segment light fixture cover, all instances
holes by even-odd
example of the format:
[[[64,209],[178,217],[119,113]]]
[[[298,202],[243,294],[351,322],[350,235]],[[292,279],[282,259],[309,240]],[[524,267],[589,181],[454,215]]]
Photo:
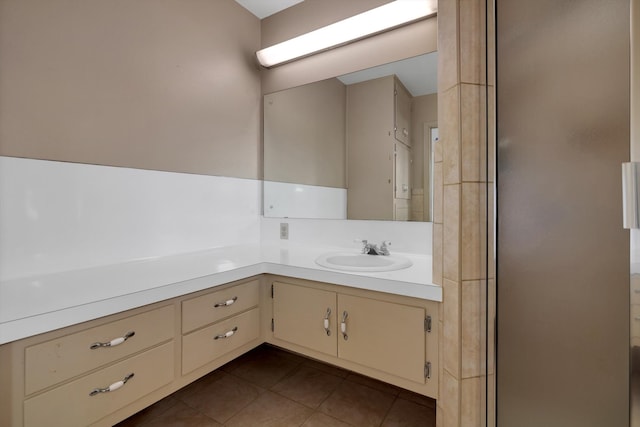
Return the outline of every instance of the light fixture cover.
[[[436,11],[433,0],[397,0],[381,6],[288,40],[258,51],[256,55],[261,65],[269,67],[286,62],[344,44],[399,26],[424,18],[432,14]]]

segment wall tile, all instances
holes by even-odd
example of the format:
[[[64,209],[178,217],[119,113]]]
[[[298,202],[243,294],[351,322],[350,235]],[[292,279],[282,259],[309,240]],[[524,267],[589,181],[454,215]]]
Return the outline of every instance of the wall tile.
[[[432,270],[432,280],[434,284],[442,285],[443,275],[442,271],[443,267],[443,224],[433,223],[433,229]]]
[[[454,184],[459,183],[461,178],[460,139],[460,103],[459,99],[460,89],[458,85],[440,94],[438,106],[438,111],[440,135],[440,142],[442,145],[443,169],[443,180],[444,184]]]
[[[433,222],[438,223],[443,223],[443,176],[442,165],[444,165],[440,162],[434,164],[433,169]]]
[[[439,378],[442,378],[443,373],[444,369],[444,353],[442,344],[439,346],[438,363],[438,372]],[[439,327],[439,331],[438,329],[440,339],[442,340],[444,336],[444,311],[443,304],[439,304],[439,314],[440,318]],[[439,382],[439,387],[438,391],[440,397],[442,393],[442,381]]]
[[[445,370],[441,380],[443,384],[440,403],[441,403],[443,415],[443,427],[460,427],[460,382]]]
[[[462,280],[475,280],[493,277],[495,269],[494,254],[494,229],[495,225],[493,221],[487,222],[487,203],[489,208],[489,218],[493,218],[494,202],[493,194],[494,190],[493,185],[482,183],[462,183],[461,200],[461,260]],[[487,255],[489,258],[487,264]],[[487,266],[489,270],[487,274]]]
[[[463,183],[461,187],[462,188],[461,205],[461,250],[462,280],[474,280],[484,278],[486,267],[485,261],[486,253],[486,185],[483,183]]]
[[[486,235],[493,236],[493,224],[486,230],[486,200],[492,208],[493,200],[492,188],[487,191],[483,181],[494,179],[494,151],[485,151],[485,139],[493,140],[494,132],[493,126],[486,130],[487,106],[492,110],[495,99],[491,87],[486,101],[487,91],[482,85],[495,78],[494,69],[486,77],[485,34],[485,3],[480,0],[441,0],[439,4],[439,50],[443,56],[440,60],[439,111],[443,166],[443,277],[444,287],[443,344],[442,348],[444,369],[441,380],[439,405],[442,409],[441,426],[480,426],[482,415],[482,378],[475,377],[458,382],[460,378],[477,374],[483,369],[484,345],[485,338],[483,326],[487,315],[491,318],[495,315],[491,306],[488,313],[484,310],[481,280],[487,274],[485,260],[487,251],[493,259],[492,239],[487,250]],[[493,46],[489,46],[489,55],[494,56]],[[489,114],[488,121],[493,124],[494,116]],[[487,273],[493,277],[493,268]]]
[[[487,19],[487,43],[488,41],[487,50],[488,64],[487,83],[491,86],[495,86],[495,31],[494,2],[489,1],[485,3],[487,9],[486,13]]]
[[[443,303],[444,307],[442,345],[443,349],[444,369],[457,378],[460,376],[460,307],[460,294],[459,283],[444,279],[443,290]]]
[[[485,181],[486,177],[486,160],[487,154],[485,149],[485,145],[486,138],[485,134],[486,124],[485,114],[486,108],[485,103],[486,95],[484,86],[465,84],[460,85],[460,101],[461,109],[460,118],[461,122],[460,139],[462,150],[461,158],[462,164],[462,180],[465,182],[472,182]]]
[[[485,66],[486,63],[484,38],[485,34],[485,23],[484,8],[481,2],[477,0],[459,0],[460,40],[460,81],[466,83],[484,84],[486,71]]]
[[[482,362],[483,356],[482,352],[483,348],[484,326],[482,314],[484,303],[481,299],[483,295],[483,282],[479,281],[462,282],[461,302],[461,351],[462,379],[481,375],[484,366]]]
[[[470,378],[461,380],[461,403],[460,414],[461,412],[460,423],[461,426],[481,426],[482,392],[482,380],[479,378]]]
[[[444,425],[444,412],[443,408],[439,405],[437,405],[436,414],[436,427],[443,427]]]
[[[444,207],[443,212],[445,221],[443,231],[443,277],[455,281],[459,280],[460,274],[460,200],[460,195],[461,185],[445,185],[444,190]]]
[[[438,66],[438,78],[439,94],[450,88],[458,83],[459,79],[458,48],[458,0],[438,1],[438,53],[439,57]]]

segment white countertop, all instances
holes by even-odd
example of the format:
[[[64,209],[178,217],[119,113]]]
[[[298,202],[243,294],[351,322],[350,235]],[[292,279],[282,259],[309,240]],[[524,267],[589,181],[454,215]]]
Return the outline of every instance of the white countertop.
[[[442,301],[442,288],[431,283],[431,256],[402,253],[414,263],[411,267],[394,271],[370,273],[360,273],[328,269],[315,264],[315,258],[329,251],[345,251],[345,248],[327,247],[309,247],[285,241],[260,245],[227,247],[192,253],[133,261],[119,264],[45,275],[0,281],[0,344],[86,321],[264,273],[268,273],[438,301]]]

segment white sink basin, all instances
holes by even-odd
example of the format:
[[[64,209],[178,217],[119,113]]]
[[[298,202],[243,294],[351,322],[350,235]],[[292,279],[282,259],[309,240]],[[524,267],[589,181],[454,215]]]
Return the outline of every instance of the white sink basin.
[[[351,252],[331,252],[322,255],[315,260],[317,264],[324,267],[338,270],[360,272],[369,272],[392,271],[406,268],[412,266],[412,261],[405,257],[394,255],[387,256],[379,255],[369,255]]]

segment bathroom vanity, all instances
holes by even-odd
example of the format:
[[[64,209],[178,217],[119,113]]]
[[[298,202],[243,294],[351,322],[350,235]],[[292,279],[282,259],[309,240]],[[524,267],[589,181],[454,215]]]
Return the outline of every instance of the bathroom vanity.
[[[3,283],[3,295],[13,296],[15,304],[26,303],[17,299],[31,297],[34,303],[23,309],[25,316],[0,324],[4,344],[0,345],[0,380],[3,385],[0,402],[0,426],[38,426],[55,424],[69,426],[110,426],[161,399],[257,346],[265,342],[435,398],[438,392],[438,325],[441,288],[428,283],[410,282],[425,274],[425,265],[430,266],[430,257],[412,256],[413,266],[402,270],[367,274],[338,272],[315,265],[318,249],[258,247],[229,249],[134,264],[67,275],[67,280],[41,278],[20,283],[25,289],[20,295],[9,292],[16,283]],[[146,278],[146,289],[130,289],[124,293],[116,284],[98,300],[82,302],[82,295],[76,295],[65,303],[65,292],[74,289],[90,298],[91,285],[72,283],[73,279],[93,277],[97,280],[135,279],[136,274]],[[39,298],[34,283],[58,286],[58,302]],[[36,313],[47,304],[58,304],[57,310]],[[7,340],[7,326],[18,339]],[[210,259],[208,275],[200,264]],[[201,267],[197,272],[190,268],[194,262]],[[160,277],[176,282],[163,285]],[[124,301],[137,306],[128,308]]]

